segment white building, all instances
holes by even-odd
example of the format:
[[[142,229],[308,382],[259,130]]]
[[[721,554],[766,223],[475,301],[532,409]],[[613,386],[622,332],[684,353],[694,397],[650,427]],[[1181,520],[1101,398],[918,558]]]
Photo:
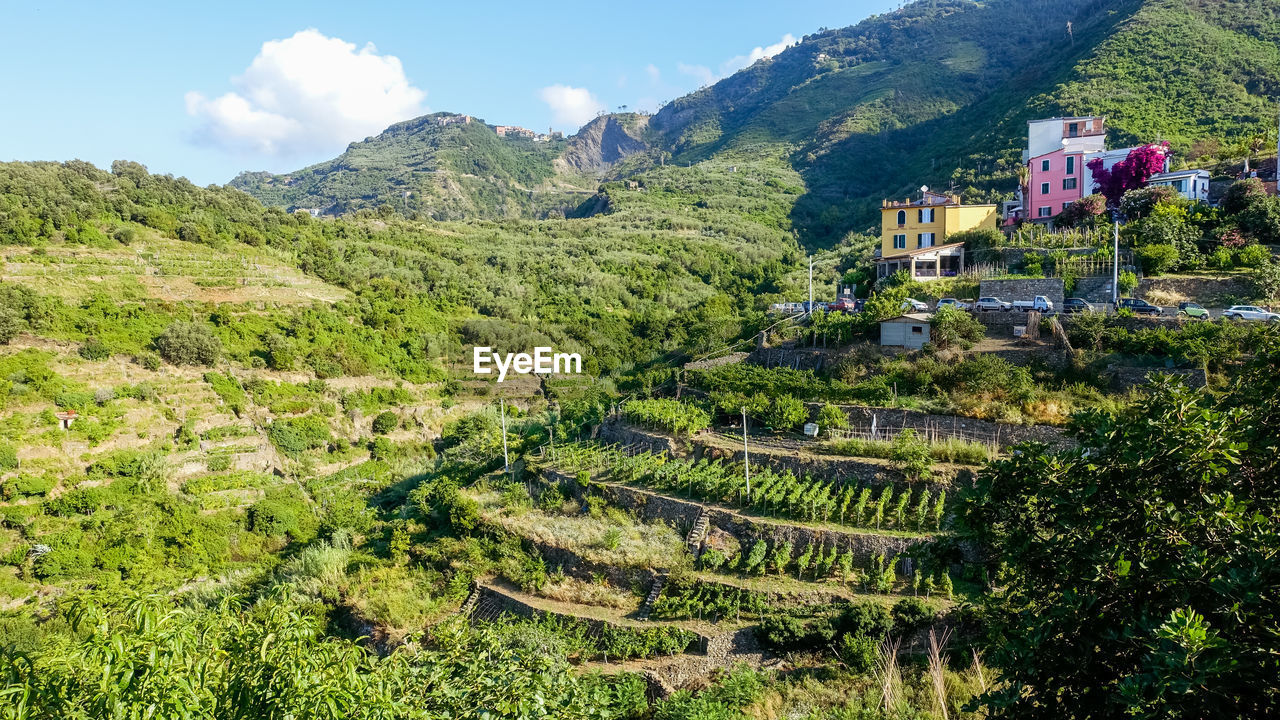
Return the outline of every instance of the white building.
[[[1168,186],[1184,198],[1194,201],[1208,202],[1209,196],[1210,173],[1206,170],[1200,169],[1188,169],[1179,171],[1162,173],[1152,176],[1148,182],[1148,186]]]
[[[899,346],[917,350],[921,349],[926,343],[930,342],[931,319],[932,315],[928,313],[911,313],[880,322],[881,346]]]

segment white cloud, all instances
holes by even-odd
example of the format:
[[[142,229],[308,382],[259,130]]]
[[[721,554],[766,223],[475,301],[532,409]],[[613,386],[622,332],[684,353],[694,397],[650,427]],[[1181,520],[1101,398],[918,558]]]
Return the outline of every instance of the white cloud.
[[[792,34],[788,33],[783,35],[779,42],[766,46],[758,46],[751,50],[748,54],[735,56],[723,62],[720,66],[720,76],[722,77],[730,75],[738,70],[747,67],[761,59],[773,57],[795,43],[796,39]]]
[[[677,64],[677,70],[682,74],[690,76],[698,80],[699,86],[710,85],[716,78],[713,72],[708,67],[700,65],[692,65],[681,62]]]
[[[606,110],[605,106],[586,89],[558,84],[542,88],[539,95],[552,111],[554,124],[561,127],[576,129],[590,121],[600,112]]]
[[[661,70],[654,64],[650,63],[645,69],[651,84],[658,84],[661,80]]]
[[[425,113],[425,92],[409,83],[398,57],[379,54],[371,43],[357,50],[355,45],[308,28],[285,39],[267,41],[244,73],[232,79],[234,90],[212,99],[194,90],[185,94],[186,112],[202,122],[195,135],[197,139],[232,150],[285,156],[341,149],[345,144],[379,132],[391,124]]]

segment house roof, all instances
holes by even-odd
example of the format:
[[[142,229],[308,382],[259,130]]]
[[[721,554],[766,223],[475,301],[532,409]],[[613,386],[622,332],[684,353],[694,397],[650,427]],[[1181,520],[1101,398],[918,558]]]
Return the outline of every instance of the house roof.
[[[1184,170],[1159,173],[1151,176],[1148,181],[1154,181],[1178,177],[1191,176],[1211,176],[1210,171],[1202,169],[1184,169]]]
[[[951,250],[963,247],[963,243],[947,243],[949,244],[938,245],[912,250],[881,257],[879,261],[894,261],[914,256],[942,250]]]
[[[932,313],[908,313],[897,317],[884,320],[880,322],[920,322],[927,323],[931,321],[932,317]]]

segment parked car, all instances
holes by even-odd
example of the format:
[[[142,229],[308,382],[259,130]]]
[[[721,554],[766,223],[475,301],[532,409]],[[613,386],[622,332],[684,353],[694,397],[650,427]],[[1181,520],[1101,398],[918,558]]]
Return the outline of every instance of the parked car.
[[[1067,314],[1085,312],[1094,312],[1093,306],[1085,300],[1081,298],[1065,298],[1063,305],[1063,312]]]
[[[1198,304],[1193,302],[1179,302],[1177,314],[1181,315],[1185,315],[1191,318],[1200,319],[1210,319],[1210,315],[1209,311]]]
[[[857,301],[852,298],[843,298],[828,305],[828,310],[833,312],[852,313],[857,312]]]
[[[926,312],[930,309],[927,304],[912,298],[905,298],[902,304],[902,312]]]
[[[974,305],[975,310],[983,312],[994,311],[1008,311],[1012,309],[1012,304],[997,297],[983,297],[978,299]]]
[[[1241,305],[1237,305],[1224,310],[1222,314],[1223,318],[1235,320],[1258,320],[1272,322],[1280,322],[1280,314],[1275,313],[1255,306]]]
[[[1027,301],[1014,301],[1012,304],[1013,309],[1019,310],[1024,312],[1037,311],[1044,313],[1054,313],[1054,304],[1045,296],[1036,296],[1033,300]]]
[[[936,308],[940,309],[944,307],[952,307],[955,309],[965,311],[970,310],[972,306],[971,303],[951,298],[940,298],[936,304]]]
[[[1120,310],[1130,310],[1136,314],[1143,315],[1160,315],[1164,312],[1161,307],[1149,304],[1144,300],[1133,298],[1120,298],[1118,308]]]

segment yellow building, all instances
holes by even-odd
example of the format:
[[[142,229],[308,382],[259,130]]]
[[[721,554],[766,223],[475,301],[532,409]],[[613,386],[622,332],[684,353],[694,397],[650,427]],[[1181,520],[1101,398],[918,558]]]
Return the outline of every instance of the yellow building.
[[[914,278],[922,281],[961,274],[965,268],[963,243],[946,244],[946,238],[956,233],[977,228],[997,229],[997,205],[962,205],[958,196],[933,193],[925,190],[919,200],[889,201],[882,202],[882,243],[877,265],[878,277],[885,277],[904,269],[909,271]]]

